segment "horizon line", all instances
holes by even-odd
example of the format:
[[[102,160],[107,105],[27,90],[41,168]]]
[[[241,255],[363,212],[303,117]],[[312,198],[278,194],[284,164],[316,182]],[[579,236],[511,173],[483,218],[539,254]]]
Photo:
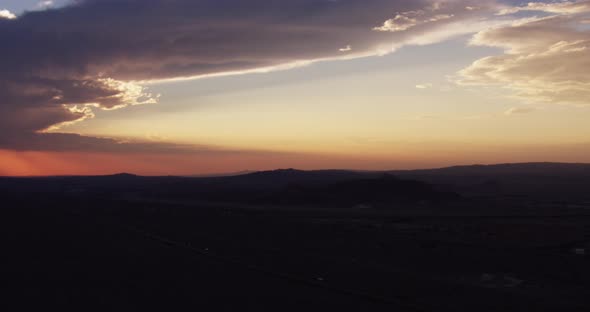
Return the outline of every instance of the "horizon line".
[[[375,170],[353,169],[339,169],[335,168],[317,169],[305,170],[307,169],[287,168],[280,168],[264,170],[243,170],[231,172],[226,172],[205,174],[161,175],[138,174],[127,172],[117,172],[106,174],[97,174],[91,175],[75,174],[53,175],[0,175],[0,178],[57,178],[80,177],[107,177],[121,175],[126,175],[140,177],[167,177],[190,178],[203,178],[226,177],[246,175],[250,174],[263,172],[284,171],[291,170],[305,172],[332,171],[363,172],[369,173],[392,172],[394,171],[399,172],[424,171],[433,170],[439,170],[464,167],[491,166],[516,165],[554,164],[571,165],[586,165],[590,166],[590,163],[580,162],[559,162],[544,161],[540,162],[535,162],[491,163],[486,164],[478,163],[437,167],[410,169],[393,169]]]

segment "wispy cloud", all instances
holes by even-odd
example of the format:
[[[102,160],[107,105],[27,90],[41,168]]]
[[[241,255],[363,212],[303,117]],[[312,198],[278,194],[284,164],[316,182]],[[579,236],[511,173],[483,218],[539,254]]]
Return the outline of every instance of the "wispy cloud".
[[[505,116],[506,115],[525,114],[530,113],[535,111],[536,109],[532,107],[512,107],[504,112]]]
[[[590,31],[579,27],[590,12],[590,1],[579,1],[527,6],[557,13],[545,17],[531,18],[525,21],[482,31],[476,34],[471,41],[471,45],[499,47],[505,49],[505,54],[480,59],[460,72],[459,83],[469,85],[499,85],[514,90],[516,96],[526,101],[584,105],[590,104],[590,71],[586,70],[590,67]]]
[[[527,11],[531,11],[552,13],[565,14],[572,14],[586,12],[590,9],[590,2],[586,0],[580,0],[576,1],[545,2],[530,2],[523,6],[508,7],[501,10],[497,15],[502,15],[513,14],[518,12]]]
[[[419,25],[441,21],[453,18],[455,14],[447,13],[440,13],[439,11],[448,7],[442,3],[444,2],[437,2],[423,9],[404,12],[398,14],[394,17],[385,21],[381,26],[373,28],[377,31],[392,32],[397,32],[404,31]]]
[[[415,15],[415,13],[409,14],[411,13],[407,12],[402,14],[397,14],[394,18],[386,20],[381,26],[373,28],[378,31],[384,31],[395,32],[407,30],[417,25],[418,25],[419,21],[415,18],[409,16]]]
[[[352,47],[350,45],[346,45],[348,46],[339,49],[340,52],[348,52],[352,51]]]
[[[433,84],[431,83],[422,83],[424,84],[419,84],[415,86],[417,90],[418,89],[428,89],[433,87]]]
[[[45,9],[53,6],[54,5],[54,1],[50,0],[44,0],[46,1],[41,1],[37,3],[37,8]]]

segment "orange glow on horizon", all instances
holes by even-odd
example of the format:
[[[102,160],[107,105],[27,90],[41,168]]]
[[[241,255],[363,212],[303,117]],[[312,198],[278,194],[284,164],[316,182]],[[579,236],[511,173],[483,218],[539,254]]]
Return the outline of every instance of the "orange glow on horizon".
[[[142,175],[188,175],[238,172],[248,170],[271,170],[279,168],[295,168],[304,170],[331,169],[382,170],[435,168],[457,165],[529,162],[590,162],[590,147],[586,145],[568,146],[532,146],[528,147],[492,146],[479,145],[469,149],[450,146],[444,149],[440,148],[435,149],[423,147],[419,149],[405,149],[400,147],[399,152],[388,154],[378,154],[365,151],[351,151],[349,155],[337,154],[318,154],[258,152],[216,152],[168,154],[158,153],[118,153],[23,151],[0,150],[0,176],[39,176],[62,175],[102,175],[126,172]]]
[[[294,168],[311,170],[316,169],[369,169],[376,170],[389,168],[383,161],[362,159],[353,157],[332,156],[304,154],[268,153],[261,152],[245,153],[178,154],[104,153],[78,152],[27,152],[0,150],[0,176],[40,176],[63,175],[102,175],[126,172],[142,175],[182,175],[228,173],[249,170],[270,170],[280,168]]]

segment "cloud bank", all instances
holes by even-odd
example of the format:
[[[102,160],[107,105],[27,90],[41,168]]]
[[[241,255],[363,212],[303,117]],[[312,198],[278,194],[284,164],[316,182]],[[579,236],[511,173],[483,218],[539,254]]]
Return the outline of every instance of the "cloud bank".
[[[514,91],[517,97],[529,102],[568,104],[582,106],[590,105],[590,33],[590,29],[583,26],[590,15],[590,1],[568,1],[552,3],[530,3],[523,7],[518,7],[502,10],[501,15],[524,11],[534,11],[542,13],[551,13],[547,16],[535,17],[510,25],[485,30],[476,34],[471,41],[471,45],[498,47],[504,49],[505,53],[501,55],[488,57],[475,61],[472,65],[460,72],[460,84],[497,85],[506,87]]]
[[[494,25],[505,25],[518,12],[536,10],[558,15],[508,27],[497,27],[483,31],[473,40],[473,44],[501,46],[507,49],[507,55],[480,60],[462,73],[464,83],[509,83],[526,96],[532,95],[550,100],[559,96],[579,100],[580,95],[587,96],[588,74],[581,72],[581,64],[572,60],[587,57],[587,32],[575,28],[571,23],[581,22],[587,1],[518,7],[493,0],[412,0],[299,0],[287,1],[263,0],[75,0],[68,6],[26,13],[18,18],[6,10],[0,11],[0,40],[3,44],[0,56],[0,148],[25,149],[47,149],[118,150],[121,145],[116,140],[93,138],[53,133],[65,125],[93,117],[96,109],[118,109],[133,105],[156,103],[159,96],[149,92],[145,85],[149,82],[286,69],[323,60],[333,60],[385,54],[408,44],[429,44],[459,35],[478,32]],[[532,71],[544,70],[535,66],[547,62],[565,62],[559,70],[547,71],[533,83],[529,79]],[[572,83],[572,75],[581,78]]]
[[[455,15],[447,12],[460,7],[465,14],[464,1],[343,0],[339,1],[311,0],[278,1],[270,0],[237,0],[77,0],[68,6],[49,10],[29,12],[17,18],[4,10],[0,22],[0,42],[4,42],[0,62],[0,147],[14,148],[28,145],[32,149],[46,147],[30,139],[37,133],[56,131],[65,125],[93,117],[94,109],[117,109],[132,105],[155,103],[158,95],[150,94],[144,86],[144,82],[283,69],[320,60],[356,57],[387,53],[430,30],[423,25],[403,32],[374,31],[399,12],[418,12],[420,21],[433,27],[441,27],[441,21]],[[86,148],[88,144],[74,140],[72,144]],[[45,135],[43,140],[50,141],[53,136]]]

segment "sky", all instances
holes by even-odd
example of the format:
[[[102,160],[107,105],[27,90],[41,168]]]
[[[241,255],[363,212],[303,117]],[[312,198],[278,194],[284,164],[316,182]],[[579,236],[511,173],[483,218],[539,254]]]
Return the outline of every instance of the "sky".
[[[68,175],[130,172],[146,175],[191,175],[282,168],[387,170],[514,162],[590,162],[590,0],[527,2],[491,0],[290,0],[140,0],[0,0],[0,175]]]

